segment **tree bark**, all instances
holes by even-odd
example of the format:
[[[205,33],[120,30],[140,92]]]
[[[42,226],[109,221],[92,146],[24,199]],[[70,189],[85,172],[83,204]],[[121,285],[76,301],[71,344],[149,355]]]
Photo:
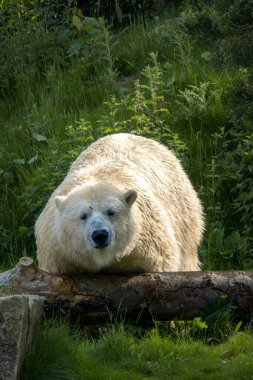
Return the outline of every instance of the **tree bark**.
[[[45,297],[45,316],[51,316],[56,314],[67,315],[72,319],[85,325],[100,324],[108,321],[110,315],[123,315],[126,320],[142,321],[159,320],[172,320],[179,319],[188,320],[207,312],[215,306],[224,305],[224,301],[229,306],[242,318],[250,314],[253,308],[253,272],[232,271],[226,272],[185,272],[126,274],[109,274],[57,275],[52,275],[37,269],[30,258],[21,258],[17,266],[13,269],[0,275],[0,295],[13,294],[31,294]]]

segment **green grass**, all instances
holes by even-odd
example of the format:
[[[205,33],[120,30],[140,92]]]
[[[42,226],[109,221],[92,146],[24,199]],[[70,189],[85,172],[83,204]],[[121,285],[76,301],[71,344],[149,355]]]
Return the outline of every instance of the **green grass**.
[[[29,351],[21,380],[53,380],[98,379],[106,380],[110,379],[125,380],[155,379],[159,380],[166,379],[194,380],[201,379],[233,379],[248,380],[252,378],[253,370],[253,338],[251,332],[240,332],[233,335],[224,342],[217,345],[207,345],[200,341],[195,341],[187,337],[176,340],[169,337],[162,337],[156,329],[149,332],[142,338],[136,338],[133,332],[122,325],[118,325],[108,329],[96,340],[82,338],[78,333],[70,334],[66,325],[56,325],[44,324],[43,328],[38,334],[36,341]]]

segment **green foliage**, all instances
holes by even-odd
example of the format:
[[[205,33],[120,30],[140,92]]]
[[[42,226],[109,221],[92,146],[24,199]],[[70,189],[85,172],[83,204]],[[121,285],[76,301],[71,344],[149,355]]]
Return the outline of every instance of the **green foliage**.
[[[238,83],[233,85],[228,92],[226,119],[216,130],[211,132],[215,149],[212,153],[212,159],[205,174],[209,187],[203,187],[203,195],[207,202],[208,240],[206,249],[202,249],[205,265],[210,268],[231,269],[235,267],[246,268],[252,268],[252,238],[253,234],[252,227],[252,143],[252,54],[253,50],[252,15],[252,2],[248,0],[238,1],[240,0],[229,1],[213,2],[212,5],[205,3],[197,10],[190,6],[184,9],[182,15],[182,21],[188,32],[194,35],[195,39],[207,48],[206,39],[212,40],[212,55],[208,57],[218,66],[224,65],[229,66],[248,67],[248,70],[238,70],[242,75]],[[184,95],[184,103],[189,114],[189,101],[187,95],[190,96],[192,108],[195,104],[198,109],[204,108],[203,93],[201,98],[200,92],[188,90]],[[214,96],[211,100],[211,104],[217,103]],[[225,96],[221,93],[216,96]],[[217,119],[214,120],[217,126]]]
[[[37,9],[30,1],[3,1],[0,6],[2,13],[0,24],[1,45],[0,52],[0,62],[1,66],[0,77],[0,91],[2,96],[6,96],[13,95],[18,89],[18,95],[27,96],[25,89],[28,84],[32,87],[33,91],[36,91],[36,83],[50,65],[60,66],[63,67],[64,63],[65,46],[67,43],[67,31],[61,23],[58,24],[58,30],[50,30],[46,20],[53,20],[50,9],[45,8],[46,14],[42,14],[38,5]]]
[[[153,1],[147,0],[143,1],[137,0],[104,0],[102,4],[99,2],[93,1],[87,2],[81,1],[77,1],[77,4],[80,8],[78,14],[80,18],[85,15],[84,23],[86,23],[87,18],[92,18],[87,16],[97,17],[95,18],[101,17],[105,18],[108,23],[115,26],[131,24],[140,21],[145,24],[145,20],[148,14],[152,9]]]
[[[141,135],[161,141],[176,151],[179,155],[183,155],[187,149],[185,144],[173,130],[169,127],[170,113],[168,107],[168,103],[164,100],[163,92],[165,85],[162,79],[162,71],[157,59],[157,54],[150,52],[151,64],[147,66],[141,71],[145,81],[142,85],[139,80],[135,80],[133,92],[119,99],[112,97],[111,101],[103,103],[108,107],[108,111],[103,118],[96,122],[103,126],[103,134],[115,133],[123,131]]]
[[[182,21],[187,30],[187,32],[199,38],[208,38],[209,43],[215,39],[220,36],[220,23],[219,14],[215,6],[211,6],[204,4],[201,9],[197,10],[191,6],[186,7],[182,12]]]
[[[37,379],[43,380],[50,379],[133,379],[139,380],[148,378],[153,379],[200,379],[204,375],[206,379],[215,379],[219,373],[219,379],[246,379],[250,378],[253,368],[251,359],[253,344],[251,332],[239,332],[235,330],[231,337],[221,344],[217,345],[208,345],[196,340],[192,340],[186,331],[184,335],[175,339],[169,336],[162,336],[156,328],[148,332],[141,338],[136,338],[132,330],[122,325],[118,325],[105,329],[97,340],[90,341],[81,337],[78,333],[68,332],[66,325],[51,325],[46,323],[39,332],[35,344],[30,348],[21,378],[22,380]],[[191,324],[203,328],[203,322],[196,320]]]
[[[232,68],[232,45],[226,29],[235,23],[238,33],[243,32],[245,24],[249,28],[250,17],[245,10],[249,10],[249,2],[224,2],[214,2],[213,7],[203,5],[200,10],[192,7],[184,7],[180,17],[149,20],[146,26],[135,24],[116,33],[101,19],[80,19],[85,28],[79,30],[75,24],[76,10],[69,1],[64,8],[60,1],[46,7],[43,1],[34,6],[34,2],[1,2],[2,12],[0,20],[0,89],[2,96],[0,102],[1,141],[0,164],[1,213],[4,217],[0,230],[0,260],[3,265],[12,266],[22,254],[34,255],[35,251],[33,232],[34,222],[54,189],[64,177],[70,164],[86,146],[98,138],[111,133],[129,132],[155,139],[173,149],[181,160],[203,202],[206,215],[206,235],[200,251],[204,269],[248,268],[252,267],[252,127],[252,80],[249,70]],[[224,49],[224,61],[230,65],[217,67],[221,40],[231,46],[231,50]],[[214,43],[207,46],[205,37],[211,30]],[[223,18],[223,13],[229,16],[229,24]],[[237,10],[241,16],[235,20]],[[189,24],[195,26],[190,31]]]
[[[198,119],[203,119],[203,114],[206,114],[211,117],[213,116],[211,114],[214,109],[217,113],[217,104],[221,102],[221,98],[223,89],[219,88],[215,88],[215,84],[207,82],[203,82],[198,86],[191,85],[183,91],[181,89],[179,92],[178,101],[185,116],[188,117]]]
[[[67,326],[63,324],[59,327],[50,326],[50,323],[45,323],[43,328],[38,334],[37,341],[34,346],[32,345],[27,357],[27,359],[22,378],[27,379],[39,380],[44,379],[67,379],[65,380],[74,379],[81,379],[78,373],[77,358],[78,349],[74,337],[68,337],[68,330]]]
[[[253,126],[252,122],[253,106],[252,87],[247,82],[247,78],[232,90],[230,97],[231,108],[230,115],[230,122],[227,128],[223,127],[213,135],[215,145],[216,145],[217,152],[213,159],[212,172],[209,177],[211,177],[213,182],[213,195],[216,208],[211,210],[219,217],[219,223],[210,234],[208,245],[212,248],[208,249],[209,255],[208,262],[214,264],[214,268],[219,267],[232,268],[238,265],[243,268],[252,268],[253,244],[252,238],[253,234],[253,221],[252,217],[253,213],[253,195],[252,191],[253,185],[252,171],[253,149]],[[226,207],[221,208],[221,202],[226,202]],[[227,231],[225,236],[224,229],[220,226],[225,226]]]
[[[205,45],[207,40],[215,45],[215,56],[217,65],[234,65],[246,67],[252,66],[253,50],[253,30],[252,26],[253,20],[253,4],[251,0],[225,0],[223,1],[215,1],[211,4],[203,3],[201,8],[197,11],[191,5],[182,11],[182,20],[188,32],[194,36]]]
[[[207,267],[211,269],[232,269],[235,267],[241,267],[246,269],[247,265],[251,266],[250,258],[250,254],[248,249],[247,238],[241,236],[237,230],[233,232],[226,236],[224,236],[224,229],[214,228],[210,233],[208,238],[207,257],[205,258]]]

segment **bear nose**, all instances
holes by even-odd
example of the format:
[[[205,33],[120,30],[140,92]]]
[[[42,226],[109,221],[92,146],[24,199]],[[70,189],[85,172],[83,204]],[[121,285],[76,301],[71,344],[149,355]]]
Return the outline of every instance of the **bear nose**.
[[[100,245],[101,245],[105,244],[109,236],[109,232],[107,230],[103,229],[98,229],[100,230],[95,230],[92,234],[92,236],[91,236],[94,242]]]

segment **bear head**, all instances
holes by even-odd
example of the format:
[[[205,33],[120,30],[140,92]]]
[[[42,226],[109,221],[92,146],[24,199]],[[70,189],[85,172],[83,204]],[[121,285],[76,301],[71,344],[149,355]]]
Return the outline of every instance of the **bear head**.
[[[98,270],[108,267],[113,261],[118,260],[127,253],[126,249],[132,242],[137,229],[134,212],[132,207],[137,197],[137,192],[131,189],[127,190],[120,189],[110,184],[96,182],[88,184],[81,185],[75,188],[66,195],[55,196],[57,217],[56,224],[57,237],[65,256],[66,256],[86,269]]]

